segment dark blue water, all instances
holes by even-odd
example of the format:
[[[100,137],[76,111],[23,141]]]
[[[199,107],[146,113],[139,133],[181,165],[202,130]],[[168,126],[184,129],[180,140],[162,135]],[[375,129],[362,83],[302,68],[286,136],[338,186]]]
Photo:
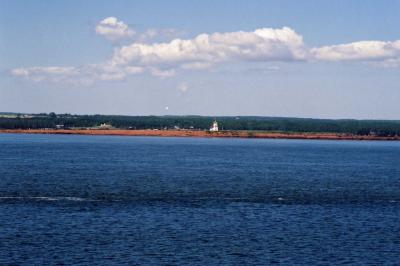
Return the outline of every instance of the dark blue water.
[[[225,139],[88,136],[26,135],[0,134],[0,265],[50,265],[54,264],[129,265],[264,265],[273,263],[290,264],[400,264],[400,142],[373,142]]]

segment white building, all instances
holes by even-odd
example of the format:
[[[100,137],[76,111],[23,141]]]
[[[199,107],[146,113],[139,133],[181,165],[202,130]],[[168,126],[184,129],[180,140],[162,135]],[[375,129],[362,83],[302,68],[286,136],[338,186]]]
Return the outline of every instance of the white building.
[[[210,131],[215,132],[216,132],[220,129],[218,129],[218,124],[216,120],[215,120],[210,128]]]
[[[111,129],[112,127],[112,125],[111,124],[103,123],[99,126],[97,127],[100,129]]]

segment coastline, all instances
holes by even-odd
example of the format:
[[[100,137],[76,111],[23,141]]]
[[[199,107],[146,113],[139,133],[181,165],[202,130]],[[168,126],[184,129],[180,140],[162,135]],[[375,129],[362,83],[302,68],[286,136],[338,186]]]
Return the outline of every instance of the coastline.
[[[396,141],[400,141],[400,136],[385,137],[370,135],[357,135],[333,133],[291,133],[273,132],[251,131],[223,131],[213,132],[202,130],[153,130],[149,129],[143,130],[108,129],[105,130],[99,129],[1,129],[0,133],[36,134],[54,134],[89,135],[105,135],[128,136],[146,136],[169,137],[200,137],[223,138],[254,138],[277,139],[305,139],[338,140],[373,140]]]

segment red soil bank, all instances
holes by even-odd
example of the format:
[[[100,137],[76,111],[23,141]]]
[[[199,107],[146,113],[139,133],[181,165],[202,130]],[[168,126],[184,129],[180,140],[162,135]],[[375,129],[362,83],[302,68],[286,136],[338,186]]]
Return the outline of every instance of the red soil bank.
[[[0,133],[14,133],[37,134],[67,134],[90,135],[107,135],[130,136],[150,136],[173,137],[219,137],[251,138],[264,138],[287,139],[316,139],[339,140],[400,140],[400,136],[388,137],[384,137],[369,135],[365,136],[348,134],[326,133],[281,133],[269,132],[247,131],[224,131],[214,132],[195,130],[129,130],[111,129],[107,130],[87,129],[32,129],[26,130],[18,129],[12,130],[0,130]]]

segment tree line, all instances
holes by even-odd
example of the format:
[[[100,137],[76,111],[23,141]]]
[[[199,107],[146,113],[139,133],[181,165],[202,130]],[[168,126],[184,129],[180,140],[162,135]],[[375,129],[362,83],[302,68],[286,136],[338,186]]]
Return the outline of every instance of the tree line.
[[[362,135],[393,136],[400,135],[400,120],[357,120],[343,119],[339,120],[327,119],[289,118],[246,116],[235,117],[225,116],[218,117],[196,116],[127,116],[105,115],[77,115],[48,113],[50,114],[39,114],[26,116],[18,115],[12,118],[8,117],[0,117],[0,129],[32,129],[55,128],[60,125],[64,128],[89,128],[98,126],[103,123],[109,124],[116,128],[123,129],[171,129],[175,128],[205,130],[209,128],[215,118],[218,122],[221,130],[243,130],[274,131],[289,132],[344,133]]]

